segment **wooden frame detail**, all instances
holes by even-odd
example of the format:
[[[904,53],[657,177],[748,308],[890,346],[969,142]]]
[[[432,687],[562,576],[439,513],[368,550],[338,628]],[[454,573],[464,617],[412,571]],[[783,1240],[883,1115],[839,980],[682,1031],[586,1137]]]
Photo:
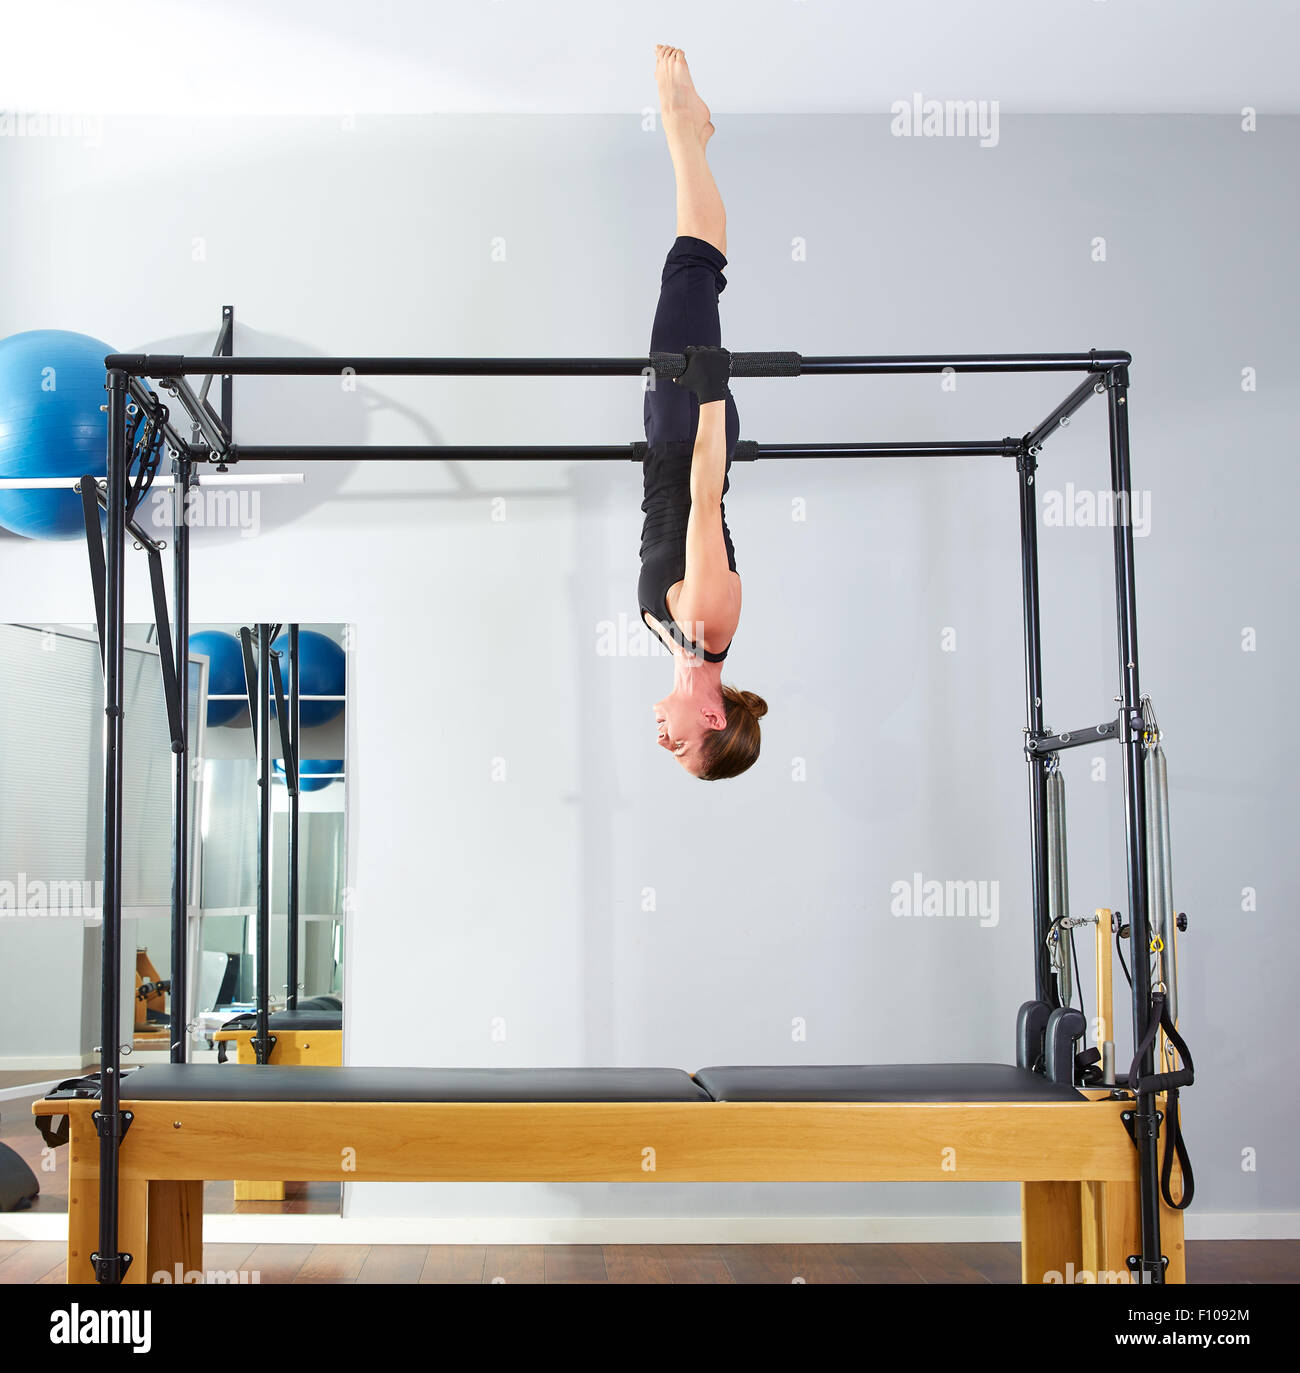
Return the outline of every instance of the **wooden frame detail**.
[[[1066,1280],[1069,1272],[1110,1268],[1136,1250],[1137,1154],[1119,1118],[1130,1102],[1105,1100],[1041,1103],[439,1103],[263,1102],[130,1100],[134,1120],[121,1147],[122,1247],[137,1256],[127,1280],[148,1282],[150,1273],[200,1265],[202,1249],[201,1182],[239,1175],[248,1180],[551,1182],[1021,1181],[1025,1281]],[[36,1102],[35,1115],[70,1115],[69,1282],[88,1281],[96,1220],[98,1141],[91,1118],[93,1099]],[[1171,1281],[1181,1279],[1182,1214],[1166,1210],[1164,1220]]]

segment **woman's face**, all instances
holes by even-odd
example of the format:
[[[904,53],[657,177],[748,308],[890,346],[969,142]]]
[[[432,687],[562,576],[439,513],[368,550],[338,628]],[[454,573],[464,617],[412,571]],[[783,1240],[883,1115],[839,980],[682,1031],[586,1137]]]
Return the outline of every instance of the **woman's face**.
[[[725,727],[725,717],[718,717],[715,712],[683,699],[674,693],[655,704],[653,708],[659,746],[668,751],[687,772],[697,776],[704,766],[703,747],[706,737],[713,729]]]

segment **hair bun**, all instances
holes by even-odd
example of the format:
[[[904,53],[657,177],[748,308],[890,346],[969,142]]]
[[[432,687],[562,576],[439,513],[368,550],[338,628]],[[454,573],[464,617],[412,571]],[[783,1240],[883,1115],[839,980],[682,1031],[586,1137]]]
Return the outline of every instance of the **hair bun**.
[[[749,712],[757,719],[761,719],[766,715],[768,708],[766,701],[755,692],[743,690],[738,692],[740,700]]]

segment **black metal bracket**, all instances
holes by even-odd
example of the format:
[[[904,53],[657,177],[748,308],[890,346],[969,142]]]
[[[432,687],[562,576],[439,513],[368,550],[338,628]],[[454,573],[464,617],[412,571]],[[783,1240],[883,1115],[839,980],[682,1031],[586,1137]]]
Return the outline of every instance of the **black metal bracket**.
[[[1149,1264],[1144,1268],[1140,1255],[1128,1255],[1125,1261],[1130,1272],[1134,1274],[1149,1272],[1153,1274],[1159,1273],[1163,1283],[1163,1277],[1168,1268],[1169,1260],[1167,1256],[1161,1255],[1157,1261]]]
[[[1015,450],[1017,472],[1032,475],[1037,471],[1039,449],[1028,442],[1029,436],[1027,435],[1016,443]]]
[[[115,1139],[119,1145],[126,1136],[134,1119],[133,1111],[120,1110],[115,1121],[111,1115],[97,1109],[92,1115],[97,1134],[102,1139],[108,1138]]]
[[[1160,1129],[1164,1119],[1164,1112],[1157,1110],[1151,1118],[1137,1111],[1125,1111],[1121,1113],[1121,1120],[1134,1146],[1140,1146],[1140,1136],[1154,1141],[1158,1138]],[[1145,1130],[1141,1128],[1142,1123],[1150,1120],[1151,1128]]]
[[[1122,714],[1115,719],[1093,726],[1058,733],[1046,732],[1038,733],[1030,732],[1026,734],[1025,747],[1028,756],[1042,756],[1069,748],[1083,746],[1105,740],[1117,740],[1122,738],[1121,728],[1123,720]]]
[[[127,1252],[120,1252],[115,1255],[104,1256],[95,1251],[90,1256],[90,1261],[94,1269],[97,1283],[107,1285],[116,1285],[121,1283],[133,1261],[133,1255]]]
[[[265,1039],[255,1035],[249,1041],[254,1051],[256,1062],[260,1065],[268,1064],[271,1052],[277,1043],[278,1037],[269,1033]]]

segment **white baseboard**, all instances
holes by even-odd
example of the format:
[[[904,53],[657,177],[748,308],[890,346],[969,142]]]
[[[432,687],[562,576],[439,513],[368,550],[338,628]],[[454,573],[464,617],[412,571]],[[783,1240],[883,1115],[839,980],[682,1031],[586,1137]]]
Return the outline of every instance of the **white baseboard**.
[[[4,1088],[0,1088],[0,1102],[42,1095],[46,1091],[56,1086],[59,1081],[68,1074],[47,1078],[42,1077],[39,1073],[34,1072],[32,1081],[19,1085]]]
[[[80,1074],[98,1066],[95,1055],[81,1055],[67,1054],[39,1056],[25,1055],[5,1057],[0,1055],[0,1072],[30,1071],[36,1076],[48,1073],[66,1077]]]
[[[209,1243],[383,1244],[623,1244],[920,1243],[1015,1242],[1020,1238],[1019,1216],[826,1217],[624,1218],[529,1218],[351,1217],[300,1215],[209,1215],[204,1220],[204,1237]],[[1188,1215],[1186,1225],[1188,1240],[1300,1239],[1300,1212],[1212,1213]],[[34,1212],[0,1213],[0,1240],[66,1241],[66,1216]]]

